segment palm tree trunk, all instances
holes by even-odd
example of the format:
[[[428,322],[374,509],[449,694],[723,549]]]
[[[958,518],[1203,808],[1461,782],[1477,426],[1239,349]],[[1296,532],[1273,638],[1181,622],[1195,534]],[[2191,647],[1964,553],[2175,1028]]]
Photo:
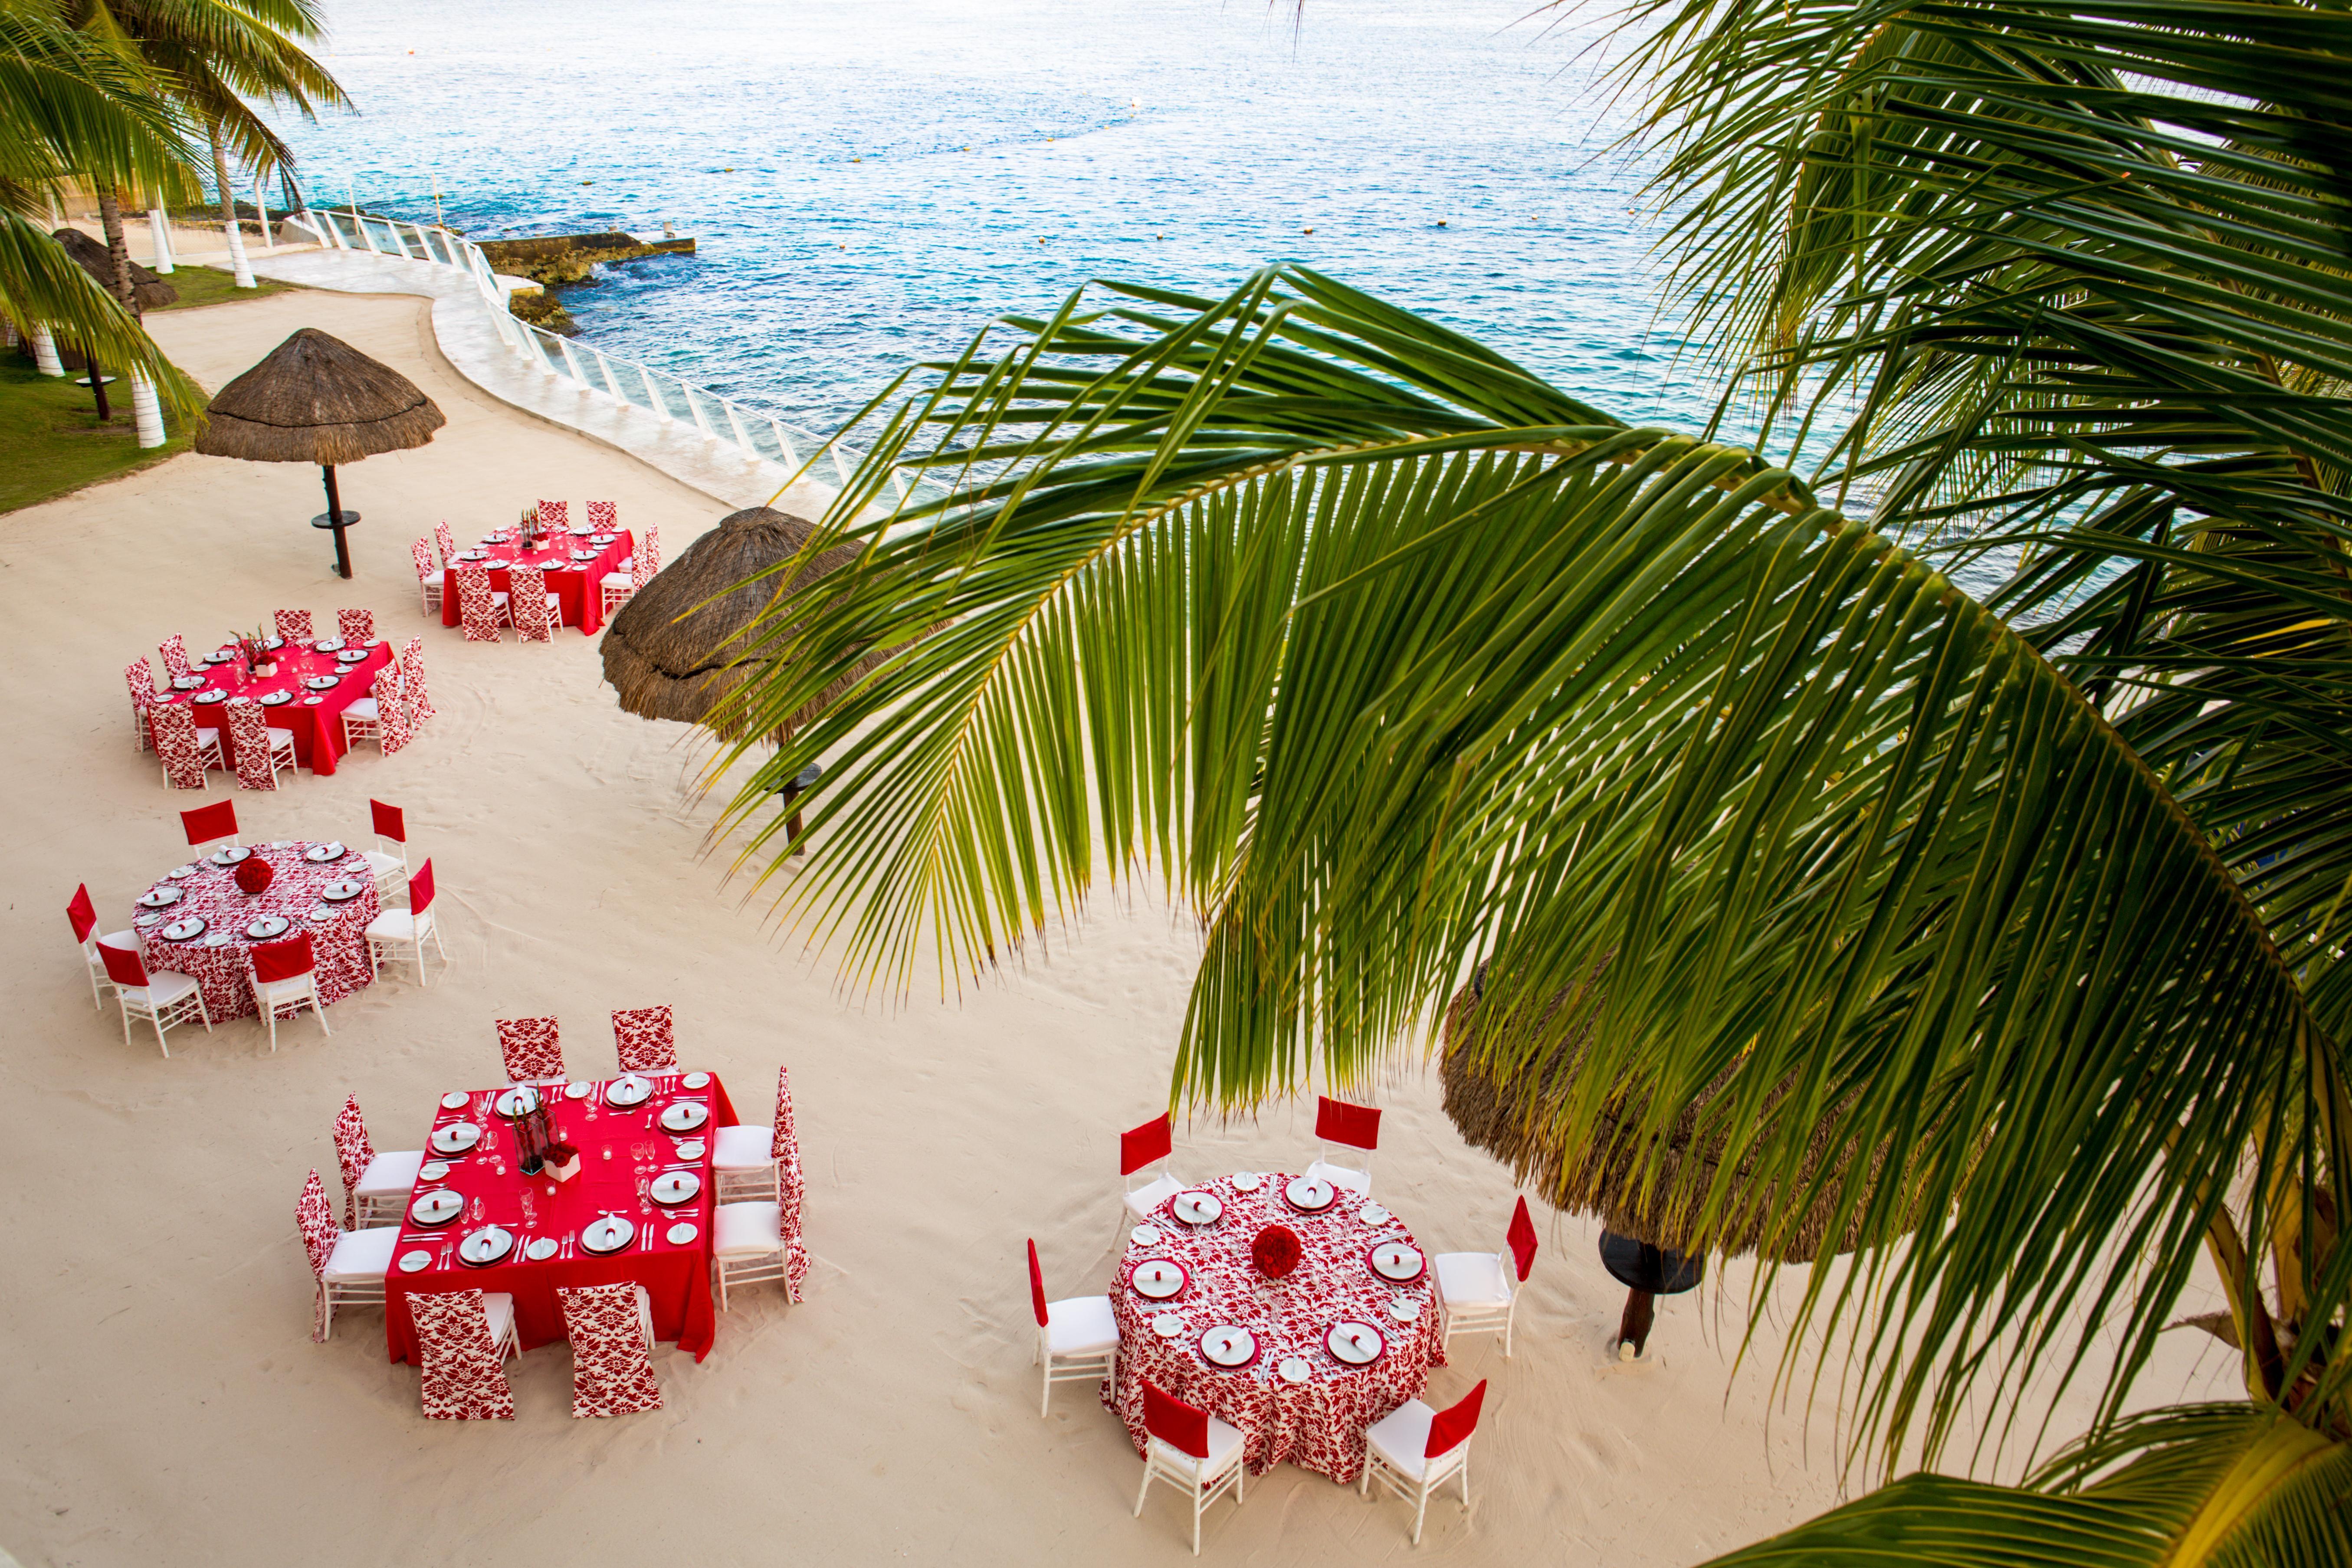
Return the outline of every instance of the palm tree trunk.
[[[257,286],[245,249],[236,210],[236,203],[224,147],[217,124],[209,127],[213,160],[234,278],[235,287],[250,289]]]
[[[102,186],[99,194],[100,215],[111,264],[110,289],[135,319],[140,315],[133,288],[119,193],[110,186]]]

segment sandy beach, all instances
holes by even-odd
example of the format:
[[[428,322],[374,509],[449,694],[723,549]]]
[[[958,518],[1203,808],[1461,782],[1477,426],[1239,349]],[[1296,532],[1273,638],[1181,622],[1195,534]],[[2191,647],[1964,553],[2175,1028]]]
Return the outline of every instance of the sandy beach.
[[[1037,1239],[1054,1296],[1106,1289],[1123,1232],[1115,1133],[1160,1110],[1197,944],[1181,915],[1106,899],[1028,968],[950,997],[866,998],[774,929],[705,849],[715,806],[683,787],[698,755],[687,729],[625,715],[601,680],[595,641],[566,628],[552,647],[477,646],[420,617],[408,543],[441,520],[470,540],[541,496],[616,500],[625,526],[659,525],[667,559],[730,509],[620,451],[526,416],[463,380],[440,356],[423,299],[301,292],[153,318],[153,335],[206,388],[217,388],[299,326],[327,329],[415,380],[449,417],[431,445],[343,469],[356,579],[331,576],[316,469],[191,457],[0,519],[0,688],[16,725],[5,768],[9,1003],[0,1048],[13,1088],[7,1268],[0,1270],[0,1547],[26,1565],[558,1561],[1035,1563],[1190,1561],[1184,1507],[1163,1488],[1131,1519],[1139,1460],[1090,1390],[1066,1385],[1040,1420],[1021,1244]],[[310,1342],[311,1283],[291,1216],[308,1169],[339,1194],[329,1128],[346,1094],[357,1094],[378,1148],[416,1148],[437,1094],[499,1081],[493,1018],[556,1014],[574,1072],[610,1070],[612,1008],[671,1004],[685,1063],[720,1074],[747,1121],[767,1118],[778,1062],[791,1067],[809,1177],[812,1294],[795,1308],[772,1285],[739,1293],[706,1362],[660,1349],[661,1412],[604,1422],[569,1416],[570,1352],[547,1345],[511,1366],[518,1421],[442,1424],[420,1416],[416,1369],[387,1363],[380,1311],[340,1312],[329,1344]],[[121,668],[176,630],[200,647],[279,608],[356,605],[397,640],[422,634],[438,718],[406,752],[249,795],[219,775],[202,799],[234,798],[247,837],[365,837],[371,795],[405,809],[415,851],[434,859],[451,963],[427,988],[397,973],[268,1044],[253,1020],[173,1031],[171,1059],[92,1005],[61,911],[86,881],[108,931],[128,924],[131,898],[186,854],[175,813],[194,804],[133,746]],[[1282,1467],[1207,1515],[1203,1560],[1290,1564],[1549,1562],[1672,1568],[1769,1534],[1841,1499],[1833,1420],[1769,1401],[1780,1341],[1768,1333],[1734,1379],[1748,1266],[1662,1305],[1649,1362],[1621,1366],[1606,1349],[1623,1295],[1598,1266],[1595,1224],[1538,1210],[1542,1243],[1508,1362],[1494,1338],[1463,1340],[1425,1397],[1441,1405],[1491,1379],[1468,1510],[1439,1500],[1416,1552],[1408,1510]],[[1377,1191],[1436,1251],[1498,1247],[1514,1196],[1510,1173],[1460,1141],[1418,1062],[1386,1085]],[[1176,1171],[1299,1170],[1313,1154],[1311,1105],[1238,1125],[1178,1125]],[[2204,1335],[2174,1333],[2138,1389],[2147,1401],[2231,1396],[2235,1367]],[[2052,1423],[2074,1431],[2096,1378]]]

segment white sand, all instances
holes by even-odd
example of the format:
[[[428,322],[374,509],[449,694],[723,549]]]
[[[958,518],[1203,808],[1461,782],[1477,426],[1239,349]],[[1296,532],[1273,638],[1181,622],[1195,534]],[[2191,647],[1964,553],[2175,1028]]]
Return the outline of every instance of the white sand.
[[[724,509],[624,455],[519,415],[456,378],[430,343],[424,300],[300,293],[155,318],[156,337],[215,388],[299,325],[327,328],[418,380],[450,418],[431,446],[343,469],[357,581],[332,579],[315,469],[191,458],[0,520],[0,680],[11,722],[5,846],[9,1215],[0,1245],[0,1547],[30,1565],[420,1562],[1173,1562],[1189,1560],[1182,1508],[1165,1488],[1130,1520],[1139,1461],[1089,1390],[1066,1385],[1039,1420],[1021,1241],[1037,1237],[1055,1295],[1105,1289],[1121,1231],[1114,1134],[1159,1109],[1195,947],[1163,911],[1099,906],[1088,929],[1036,970],[955,1002],[866,1005],[778,942],[699,854],[712,810],[680,795],[683,729],[625,716],[601,683],[594,642],[566,630],[553,647],[467,645],[433,621],[425,644],[439,717],[408,752],[235,799],[248,837],[363,837],[371,794],[405,807],[415,849],[434,858],[454,965],[428,989],[394,977],[282,1034],[274,1058],[255,1022],[173,1031],[172,1060],[90,1007],[61,909],[84,879],[113,930],[151,878],[184,858],[176,795],[132,744],[121,667],[174,629],[204,641],[283,606],[368,605],[394,637],[421,627],[406,547],[440,517],[471,538],[540,495],[615,500],[628,526],[659,521],[671,556]],[[357,1092],[379,1148],[416,1147],[438,1092],[497,1081],[494,1016],[556,1013],[575,1069],[610,1068],[610,1008],[672,1003],[685,1057],[722,1074],[747,1121],[767,1115],[777,1061],[792,1066],[809,1171],[814,1296],[793,1310],[769,1286],[739,1295],[707,1362],[661,1351],[662,1412],[602,1423],[568,1417],[569,1354],[545,1346],[513,1369],[520,1420],[460,1426],[420,1417],[415,1369],[387,1363],[378,1311],[343,1313],[328,1346],[309,1342],[310,1282],[291,1222],[296,1193],[314,1164],[338,1194],[329,1126],[346,1092]],[[1758,1538],[1836,1500],[1827,1420],[1765,1419],[1772,1341],[1726,1393],[1744,1287],[1662,1304],[1650,1364],[1622,1368],[1603,1354],[1622,1296],[1598,1267],[1591,1225],[1549,1221],[1509,1362],[1492,1338],[1464,1341],[1428,1394],[1437,1403],[1493,1379],[1474,1465],[1475,1508],[1433,1503],[1423,1560],[1678,1565]],[[1507,1173],[1457,1139],[1419,1071],[1389,1089],[1378,1190],[1438,1250],[1498,1247],[1513,1189]],[[1284,1467],[1209,1516],[1208,1557],[1289,1565],[1406,1559],[1409,1511]],[[1311,1116],[1181,1136],[1180,1173],[1303,1165]],[[2230,1394],[2228,1360],[2178,1334],[2141,1388],[2151,1398]]]

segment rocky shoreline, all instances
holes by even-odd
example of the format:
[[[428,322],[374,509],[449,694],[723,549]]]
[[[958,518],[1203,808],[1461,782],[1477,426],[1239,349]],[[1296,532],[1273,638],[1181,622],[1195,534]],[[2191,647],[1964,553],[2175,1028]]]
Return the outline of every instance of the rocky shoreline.
[[[577,329],[554,290],[592,282],[593,269],[599,263],[616,263],[665,255],[694,255],[697,242],[690,237],[669,237],[648,241],[620,230],[476,242],[494,268],[503,275],[527,278],[540,286],[536,292],[518,290],[509,297],[509,310],[517,318],[551,331],[571,333]]]

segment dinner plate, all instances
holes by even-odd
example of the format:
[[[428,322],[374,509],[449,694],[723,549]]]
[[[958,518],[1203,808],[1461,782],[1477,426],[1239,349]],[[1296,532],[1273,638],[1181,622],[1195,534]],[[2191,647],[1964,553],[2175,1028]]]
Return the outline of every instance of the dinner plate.
[[[551,1237],[535,1237],[525,1246],[524,1252],[526,1258],[532,1261],[543,1261],[554,1256],[560,1249],[560,1242]]]
[[[370,656],[364,649],[347,649],[334,655],[339,664],[353,665],[366,660]]]
[[[511,563],[504,558],[488,560],[482,563],[488,569],[506,569],[509,567]]]
[[[1285,1185],[1283,1195],[1290,1206],[1303,1213],[1320,1213],[1329,1208],[1336,1198],[1337,1189],[1332,1184],[1318,1177],[1299,1176],[1294,1178]]]
[[[613,1080],[605,1088],[604,1100],[608,1105],[617,1109],[626,1109],[640,1105],[649,1099],[654,1089],[650,1080],[632,1072]]]
[[[698,1161],[702,1158],[706,1150],[706,1144],[702,1139],[688,1139],[676,1144],[676,1152],[681,1160]]]
[[[704,1071],[694,1071],[685,1075],[681,1080],[681,1087],[690,1090],[698,1090],[708,1086],[710,1080],[710,1075]]]
[[[214,864],[224,867],[232,866],[250,858],[253,852],[248,847],[232,846],[216,852],[206,858]]]
[[[446,1178],[452,1167],[448,1163],[439,1161],[428,1161],[420,1165],[419,1179],[427,1183],[436,1183]]]
[[[320,898],[331,902],[342,902],[360,896],[365,889],[365,884],[352,879],[343,879],[328,884],[320,892]]]
[[[1199,1342],[1201,1352],[1205,1360],[1217,1366],[1231,1369],[1245,1366],[1256,1360],[1259,1349],[1255,1337],[1248,1329],[1235,1325],[1221,1325],[1208,1331]]]
[[[322,653],[332,653],[342,649],[346,646],[341,637],[330,637],[315,640],[312,645],[314,650]]]
[[[1155,1334],[1162,1338],[1174,1339],[1185,1333],[1186,1326],[1181,1317],[1174,1313],[1161,1313],[1151,1319],[1151,1327]]]
[[[1375,1246],[1368,1256],[1369,1264],[1376,1273],[1393,1282],[1404,1283],[1419,1279],[1426,1268],[1424,1256],[1411,1244],[1399,1240],[1390,1240]]]
[[[1181,1266],[1169,1259],[1150,1259],[1139,1264],[1129,1274],[1129,1283],[1138,1294],[1150,1300],[1166,1300],[1173,1298],[1184,1289],[1189,1277]]]
[[[200,662],[209,666],[227,662],[236,656],[229,649],[219,649],[201,656]]]
[[[194,690],[202,688],[205,683],[204,677],[193,675],[176,678],[170,683],[173,690]]]
[[[601,545],[609,545],[618,537],[614,534],[607,533],[604,534],[593,534],[589,536],[591,542]]]
[[[691,1132],[702,1127],[709,1119],[709,1108],[698,1102],[681,1101],[668,1106],[660,1113],[659,1123],[664,1130],[674,1134]]]
[[[457,1249],[460,1261],[474,1267],[484,1267],[501,1261],[512,1251],[515,1241],[513,1234],[503,1226],[493,1224],[478,1229],[464,1237]]]
[[[1162,1234],[1158,1227],[1149,1225],[1139,1225],[1131,1230],[1131,1239],[1135,1244],[1146,1247],[1155,1247],[1160,1242]]]
[[[1416,1321],[1421,1314],[1421,1306],[1418,1301],[1405,1298],[1398,1298],[1390,1303],[1389,1313],[1400,1322],[1410,1323]]]
[[[404,1272],[413,1273],[420,1271],[430,1266],[434,1255],[428,1249],[417,1248],[402,1255],[399,1260],[399,1267]]]
[[[592,1254],[607,1255],[625,1248],[635,1237],[635,1223],[617,1215],[608,1215],[586,1226],[580,1234],[581,1246]]]
[[[1301,1357],[1292,1356],[1284,1359],[1277,1366],[1278,1373],[1286,1381],[1293,1384],[1303,1384],[1311,1377],[1312,1370],[1310,1363]]]
[[[460,561],[470,563],[482,561],[486,556],[487,552],[479,550],[459,552],[455,558]]]
[[[322,692],[332,689],[339,682],[339,677],[323,675],[306,679],[303,684],[307,689],[316,692]]]
[[[409,1219],[419,1226],[436,1226],[447,1223],[462,1213],[465,1205],[463,1197],[455,1192],[445,1189],[436,1189],[419,1194],[413,1202],[409,1210]]]
[[[565,1088],[564,1092],[567,1098],[577,1100],[585,1098],[593,1086],[586,1082],[571,1082]]]
[[[665,1206],[673,1206],[693,1201],[702,1191],[701,1178],[692,1172],[669,1172],[656,1178],[650,1184],[648,1191],[653,1202]]]
[[[1192,1226],[1204,1226],[1213,1224],[1222,1216],[1222,1204],[1213,1194],[1203,1191],[1187,1191],[1177,1194],[1170,1202],[1170,1211],[1173,1217],[1181,1223]]]
[[[1232,1185],[1237,1192],[1251,1193],[1258,1191],[1263,1184],[1262,1179],[1257,1173],[1244,1171],[1234,1173],[1229,1179]]]
[[[167,940],[174,942],[185,942],[199,936],[205,931],[206,921],[201,917],[189,917],[164,926],[161,934]]]
[[[198,704],[211,705],[224,702],[226,695],[224,690],[209,688],[195,694],[192,701]]]
[[[188,864],[175,868],[167,874],[167,878],[176,879],[198,874],[199,868],[195,864]]]
[[[695,1224],[681,1222],[669,1227],[667,1233],[667,1239],[674,1246],[686,1246],[696,1240],[698,1235],[698,1228]]]
[[[537,1109],[541,1102],[539,1091],[530,1085],[520,1085],[508,1089],[498,1095],[494,1103],[497,1113],[510,1120],[517,1120]]]
[[[1352,1320],[1343,1320],[1328,1328],[1324,1339],[1325,1348],[1336,1359],[1350,1366],[1366,1365],[1377,1359],[1386,1349],[1384,1338],[1372,1324]]]
[[[215,948],[227,945],[233,939],[229,932],[223,931],[214,931],[203,937],[203,946]]]
[[[134,917],[133,925],[142,931],[150,929],[163,921],[164,917],[159,913],[152,913]]]
[[[245,936],[256,941],[268,941],[281,935],[289,928],[290,922],[284,918],[273,915],[258,918],[245,928]]]
[[[292,692],[280,689],[264,694],[258,700],[262,705],[270,706],[283,705],[295,700]]]
[[[184,895],[184,890],[177,888],[156,888],[141,896],[137,902],[141,907],[152,910],[164,908],[178,901]]]
[[[1359,1221],[1368,1226],[1379,1226],[1386,1224],[1393,1215],[1384,1206],[1370,1203],[1359,1211]]]
[[[428,1141],[434,1152],[446,1155],[461,1155],[474,1149],[481,1142],[482,1129],[471,1121],[459,1121],[434,1130]]]
[[[349,853],[347,847],[338,840],[314,845],[303,851],[303,859],[314,863],[323,863],[340,859]]]
[[[303,705],[311,706],[320,705],[323,701],[323,698],[318,694],[301,699]]]

